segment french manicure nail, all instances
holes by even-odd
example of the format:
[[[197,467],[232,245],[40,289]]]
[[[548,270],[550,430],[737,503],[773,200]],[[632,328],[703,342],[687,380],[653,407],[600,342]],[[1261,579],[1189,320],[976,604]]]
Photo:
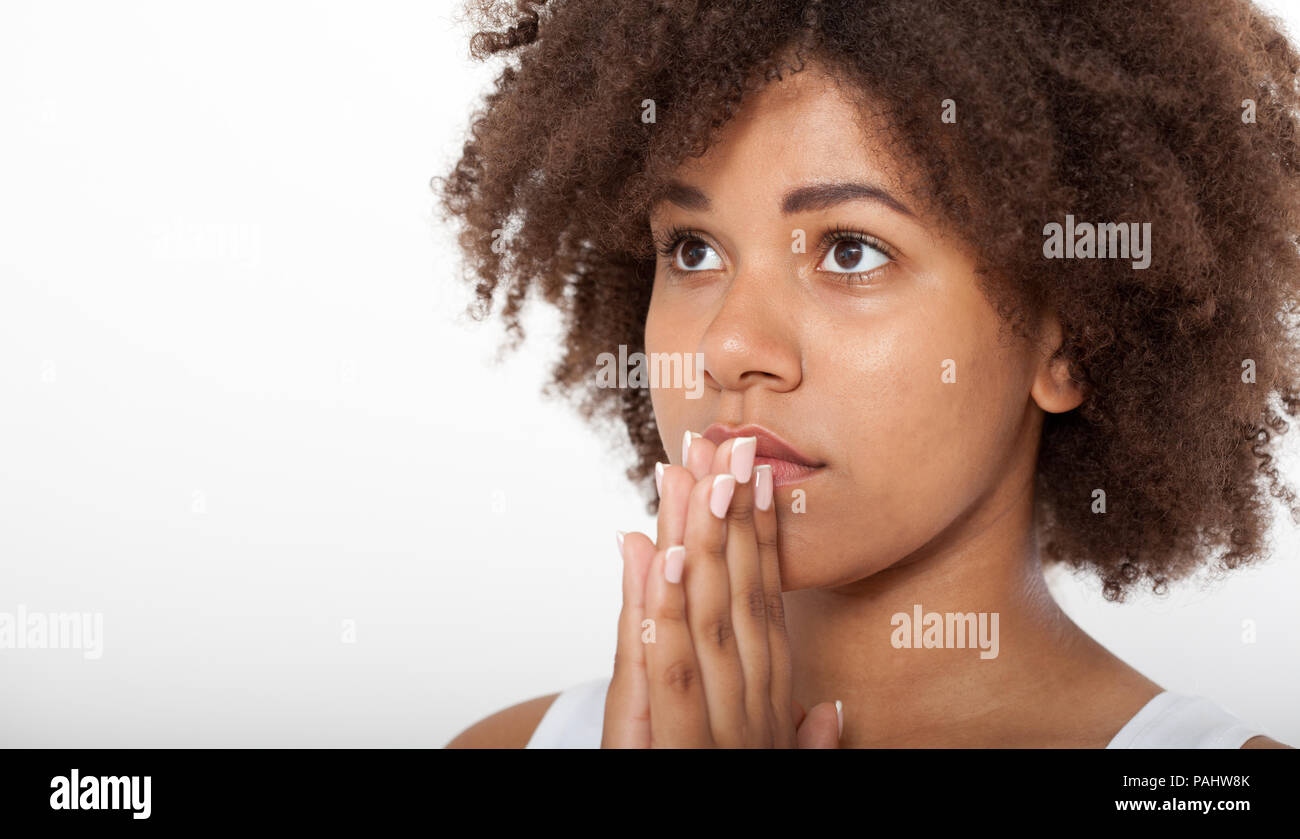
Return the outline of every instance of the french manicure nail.
[[[842,738],[843,728],[843,718],[842,701],[836,699],[835,704],[837,714],[838,728],[838,733]]]
[[[667,582],[675,584],[680,582],[682,577],[685,555],[685,546],[675,546],[669,548],[665,555],[664,575]]]
[[[736,477],[724,474],[715,476],[710,492],[709,504],[712,514],[720,519],[725,517],[736,486]]]
[[[737,438],[733,441],[730,459],[730,469],[737,482],[742,484],[749,481],[753,469],[756,452],[756,436]]]
[[[626,532],[622,531],[616,531],[617,543],[620,557],[624,557],[623,549]]]
[[[684,435],[682,447],[682,464],[684,467],[688,465],[688,459],[689,451],[692,440],[692,436],[690,431],[686,431]]]
[[[770,508],[773,498],[773,483],[772,468],[770,464],[764,464],[755,467],[755,483],[754,494],[755,504],[758,509],[765,511]]]
[[[664,471],[664,464],[658,461],[655,466],[655,478],[657,491],[660,496],[662,495],[662,482]]]

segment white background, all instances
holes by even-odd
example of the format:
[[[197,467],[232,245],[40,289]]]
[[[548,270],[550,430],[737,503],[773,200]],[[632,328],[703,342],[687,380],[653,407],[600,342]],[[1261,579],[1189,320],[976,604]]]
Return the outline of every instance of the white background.
[[[0,610],[102,612],[104,657],[88,661],[76,650],[0,650],[0,745],[441,745],[469,723],[503,706],[608,673],[620,596],[614,529],[651,529],[642,499],[621,476],[628,458],[539,391],[555,353],[556,324],[542,311],[532,319],[536,341],[496,365],[500,328],[467,322],[449,233],[436,221],[428,180],[455,161],[473,103],[496,70],[470,61],[455,2],[4,3],[0,21]],[[1116,607],[1101,600],[1092,581],[1055,580],[1062,603],[1093,636],[1167,688],[1208,695],[1282,739],[1300,746],[1300,542],[1287,527],[1272,562],[1216,585]],[[1257,643],[1242,643],[1242,621],[1256,621]],[[356,644],[342,643],[343,621],[355,621]],[[1283,9],[1295,32],[1300,9]]]

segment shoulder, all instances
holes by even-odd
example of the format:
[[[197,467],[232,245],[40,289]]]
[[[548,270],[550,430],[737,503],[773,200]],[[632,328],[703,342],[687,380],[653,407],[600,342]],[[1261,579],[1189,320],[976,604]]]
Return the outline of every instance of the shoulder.
[[[463,731],[447,744],[446,748],[488,748],[521,749],[526,746],[543,717],[560,694],[552,693],[516,704],[499,711],[475,723]]]
[[[1109,748],[1211,748],[1226,749],[1249,748],[1286,748],[1281,744],[1267,737],[1259,727],[1243,720],[1208,697],[1164,691],[1152,699],[1116,734]]]
[[[1105,748],[1216,748],[1220,749],[1261,748],[1286,749],[1290,747],[1267,736],[1260,727],[1237,716],[1229,709],[1208,697],[1166,690],[1111,654],[1109,663],[1109,679],[1094,677],[1088,680],[1092,684],[1110,683],[1113,687],[1104,696],[1107,701],[1100,704],[1108,710],[1095,730],[1100,733],[1108,729],[1112,733]],[[1114,727],[1117,720],[1124,720],[1118,731]]]
[[[484,719],[464,731],[448,744],[449,748],[599,748],[602,740],[604,708],[610,677],[601,677],[577,684],[561,692],[543,696],[511,706]]]

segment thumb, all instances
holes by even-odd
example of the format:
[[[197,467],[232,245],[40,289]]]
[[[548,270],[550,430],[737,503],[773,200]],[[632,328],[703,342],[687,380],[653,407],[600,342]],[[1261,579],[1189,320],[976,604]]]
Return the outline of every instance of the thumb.
[[[839,748],[839,740],[842,728],[841,717],[842,710],[837,709],[837,703],[825,702],[815,706],[809,711],[796,732],[798,748]]]

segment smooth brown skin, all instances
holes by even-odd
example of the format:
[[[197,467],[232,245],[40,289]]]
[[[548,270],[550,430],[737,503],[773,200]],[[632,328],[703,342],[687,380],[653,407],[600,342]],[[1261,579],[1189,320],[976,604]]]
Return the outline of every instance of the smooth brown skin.
[[[978,286],[971,246],[953,240],[908,197],[908,167],[888,154],[878,124],[841,96],[830,77],[815,69],[769,85],[743,106],[706,156],[683,164],[676,180],[708,196],[708,210],[663,202],[651,216],[656,235],[672,225],[699,230],[720,267],[691,272],[669,270],[677,257],[660,256],[646,328],[646,352],[704,352],[708,375],[703,399],[687,399],[684,390],[658,389],[651,396],[666,451],[678,459],[683,431],[754,422],[771,429],[827,466],[797,486],[776,488],[776,502],[792,697],[802,708],[841,698],[845,721],[840,747],[1102,747],[1161,688],[1095,642],[1063,613],[1046,589],[1032,523],[1035,460],[1044,413],[1073,410],[1084,398],[1063,364],[1048,359],[1061,334],[1052,313],[1042,313],[1037,340],[1012,338]],[[999,612],[1000,655],[987,661],[971,649],[893,649],[891,616],[920,603],[926,611]],[[826,266],[821,236],[836,225],[864,231],[890,245],[896,258],[850,285]],[[780,212],[784,193],[800,186],[839,180],[875,183],[911,209],[910,215],[873,200],[856,200],[790,215]],[[554,696],[513,706],[466,730],[448,745],[522,747]],[[606,711],[606,740],[628,710],[617,702]],[[1245,748],[1288,748],[1268,737],[1255,737]],[[791,512],[794,488],[806,492],[806,513]],[[806,231],[806,253],[792,252],[793,230]],[[940,381],[946,358],[956,362],[956,383]],[[633,533],[636,555],[650,551],[648,538]]]

